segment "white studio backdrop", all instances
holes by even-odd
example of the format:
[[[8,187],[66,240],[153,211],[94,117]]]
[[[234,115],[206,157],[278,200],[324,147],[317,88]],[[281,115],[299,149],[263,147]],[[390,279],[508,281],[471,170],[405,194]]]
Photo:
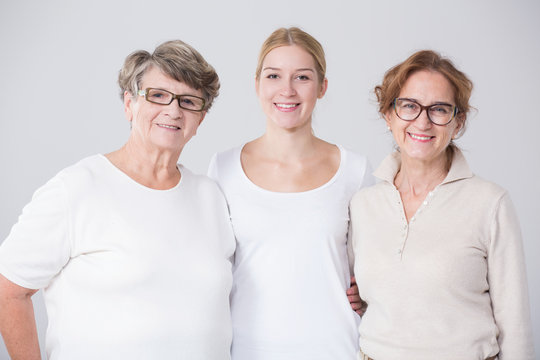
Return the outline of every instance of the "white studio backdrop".
[[[261,2],[246,0],[168,1],[101,1],[20,0],[0,2],[0,164],[2,173],[0,191],[0,243],[4,239],[33,192],[61,169],[91,154],[109,152],[122,146],[129,134],[129,125],[124,116],[116,82],[118,72],[126,55],[137,49],[153,50],[162,41],[180,38],[197,48],[219,73],[222,85],[221,94],[199,129],[197,136],[186,147],[180,161],[195,172],[204,173],[212,153],[238,145],[262,134],[265,121],[254,92],[254,73],[259,48],[266,37],[278,27],[298,26],[315,36],[323,45],[327,54],[329,90],[316,107],[314,127],[317,136],[367,155],[374,167],[393,149],[392,138],[377,113],[372,88],[380,82],[385,71],[417,50],[431,48],[448,56],[475,82],[472,103],[478,111],[471,114],[468,130],[458,142],[475,173],[508,189],[517,209],[524,237],[536,351],[540,352],[540,225],[540,185],[540,152],[538,142],[540,134],[540,22],[540,2],[536,0],[499,1],[479,0],[438,1],[434,0],[326,1],[310,0]],[[42,349],[46,325],[46,312],[39,292],[34,301]],[[0,343],[0,359],[8,359],[7,351]]]

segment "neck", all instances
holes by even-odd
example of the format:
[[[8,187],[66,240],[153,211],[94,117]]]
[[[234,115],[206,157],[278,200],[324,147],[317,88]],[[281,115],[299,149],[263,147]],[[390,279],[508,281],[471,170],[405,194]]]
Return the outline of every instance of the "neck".
[[[300,128],[290,129],[285,129],[276,127],[268,126],[265,133],[258,141],[266,156],[285,162],[302,160],[304,158],[312,156],[316,150],[316,146],[319,139],[313,135],[311,124],[309,123]]]
[[[106,156],[113,164],[133,179],[145,186],[156,189],[167,189],[175,186],[181,177],[177,167],[177,163],[181,150],[177,151],[169,151],[146,147],[130,138],[126,144],[118,150],[108,154]]]
[[[425,162],[408,158],[402,155],[402,160],[401,167],[395,178],[394,182],[399,191],[403,193],[409,193],[413,195],[423,195],[432,190],[443,181],[448,173],[449,168],[446,155],[435,161]]]

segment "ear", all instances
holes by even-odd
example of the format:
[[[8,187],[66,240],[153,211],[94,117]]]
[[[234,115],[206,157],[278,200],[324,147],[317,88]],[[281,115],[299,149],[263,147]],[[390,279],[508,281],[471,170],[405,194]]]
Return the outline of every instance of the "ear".
[[[127,120],[131,122],[133,118],[132,104],[134,103],[133,97],[131,93],[127,91],[125,91],[123,95],[124,109],[125,115]]]
[[[459,135],[460,131],[461,131],[466,120],[466,114],[462,113],[458,113],[457,116],[456,121],[457,119],[457,125],[455,129],[453,134],[452,139],[455,139],[460,136]]]
[[[328,81],[326,77],[321,84],[320,91],[319,89],[318,99],[321,99],[325,94],[327,90],[328,86]]]
[[[382,115],[388,128],[391,128],[391,111],[388,111],[382,114]]]

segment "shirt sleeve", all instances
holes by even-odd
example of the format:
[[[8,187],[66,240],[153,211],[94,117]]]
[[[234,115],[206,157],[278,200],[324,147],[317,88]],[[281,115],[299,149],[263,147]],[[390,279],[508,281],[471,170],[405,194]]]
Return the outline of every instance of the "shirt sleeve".
[[[506,192],[500,200],[495,212],[491,228],[491,241],[488,256],[488,279],[494,318],[499,331],[498,340],[500,351],[498,356],[499,360],[534,360],[534,353],[530,315],[525,263],[522,239],[518,220],[512,202]]]
[[[35,192],[30,203],[25,206],[17,222],[12,228],[10,233],[0,247],[0,273],[15,284],[31,289],[38,289],[46,287],[68,262],[70,257],[69,227],[68,223],[67,194],[65,187],[58,175]]]

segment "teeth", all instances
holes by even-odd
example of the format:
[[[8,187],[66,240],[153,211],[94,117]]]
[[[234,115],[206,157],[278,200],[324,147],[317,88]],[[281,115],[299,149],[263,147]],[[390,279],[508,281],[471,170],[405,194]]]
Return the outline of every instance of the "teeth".
[[[158,125],[158,126],[171,129],[179,129],[179,127],[169,125],[159,124]]]
[[[427,140],[431,139],[431,136],[417,136],[419,135],[410,134],[410,135],[413,139],[422,140]]]
[[[275,105],[281,108],[292,108],[297,106],[297,104],[277,104]]]

